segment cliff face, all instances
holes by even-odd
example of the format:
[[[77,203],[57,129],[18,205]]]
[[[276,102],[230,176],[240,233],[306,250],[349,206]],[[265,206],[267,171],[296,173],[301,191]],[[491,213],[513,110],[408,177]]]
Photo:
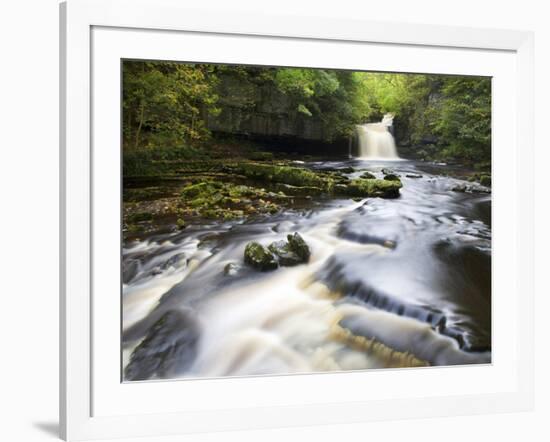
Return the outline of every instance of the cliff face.
[[[309,149],[317,147],[320,152],[338,154],[347,149],[347,140],[326,141],[323,124],[320,118],[299,112],[296,105],[284,94],[278,91],[272,84],[254,85],[236,76],[228,75],[221,77],[218,89],[219,100],[217,106],[222,110],[218,116],[207,115],[207,126],[213,133],[223,133],[239,135],[272,143],[282,147],[287,144],[292,144],[299,152],[308,153]]]

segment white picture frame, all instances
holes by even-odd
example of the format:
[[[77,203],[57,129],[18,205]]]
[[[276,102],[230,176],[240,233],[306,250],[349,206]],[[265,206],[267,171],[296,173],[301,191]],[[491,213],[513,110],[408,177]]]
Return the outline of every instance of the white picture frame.
[[[533,403],[533,213],[533,34],[528,32],[474,29],[287,16],[259,15],[192,9],[176,0],[70,0],[60,5],[61,28],[60,167],[61,222],[60,329],[60,429],[65,440],[165,435],[183,433],[356,422],[374,420],[529,410]],[[495,232],[495,257],[502,256],[502,271],[494,273],[495,329],[499,342],[511,344],[495,354],[495,362],[488,367],[439,368],[380,373],[345,373],[222,380],[124,384],[110,373],[112,355],[117,353],[119,342],[109,345],[109,331],[116,326],[118,312],[107,309],[112,301],[97,294],[97,288],[111,280],[101,278],[101,261],[108,262],[109,225],[118,226],[119,221],[96,197],[117,193],[93,179],[100,173],[105,177],[119,174],[118,165],[93,147],[105,134],[119,131],[118,106],[103,117],[117,91],[118,78],[112,76],[114,63],[122,57],[177,59],[173,48],[181,46],[182,38],[192,38],[204,51],[204,60],[263,64],[302,63],[315,66],[315,57],[303,58],[304,51],[341,47],[342,60],[319,61],[319,67],[353,66],[345,58],[346,48],[401,54],[400,59],[381,56],[375,69],[384,70],[491,74],[496,80],[494,142],[501,148],[493,164],[494,196],[505,195],[511,203],[506,209],[510,219]],[[406,392],[376,396],[366,397],[356,385],[370,381],[383,385],[386,376],[393,376]],[[182,391],[187,396],[218,398],[181,406],[168,399]],[[164,408],[149,408],[139,403],[140,396],[148,404],[154,404],[153,397],[166,399]],[[451,379],[456,383],[456,391],[436,390]],[[232,39],[232,51],[224,50],[224,39]],[[293,398],[276,394],[281,391],[297,391]],[[105,227],[98,226],[98,213],[105,222]],[[506,244],[498,239],[505,235],[512,239]],[[471,391],[462,388],[460,382],[469,383]]]

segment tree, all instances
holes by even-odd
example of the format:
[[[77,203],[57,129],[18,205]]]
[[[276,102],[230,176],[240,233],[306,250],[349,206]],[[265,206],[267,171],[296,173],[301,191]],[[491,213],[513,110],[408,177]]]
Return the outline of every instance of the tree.
[[[123,64],[123,118],[124,122],[123,139],[125,148],[135,148],[151,146],[176,146],[188,141],[195,141],[207,137],[209,133],[205,125],[205,113],[217,113],[216,103],[218,98],[213,89],[217,81],[216,75],[211,75],[212,67],[208,65],[198,65],[158,62],[126,61]]]
[[[442,97],[441,111],[435,126],[435,133],[441,136],[441,142],[447,145],[443,154],[452,157],[465,159],[471,162],[478,162],[490,159],[491,151],[491,79],[484,77],[457,77],[445,77],[441,91]]]

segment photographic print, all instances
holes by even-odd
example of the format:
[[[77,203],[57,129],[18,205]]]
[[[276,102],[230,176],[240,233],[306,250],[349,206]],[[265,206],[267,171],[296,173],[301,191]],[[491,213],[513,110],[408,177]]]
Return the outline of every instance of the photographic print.
[[[491,77],[377,72],[290,67],[182,63],[165,61],[122,60],[121,150],[122,166],[121,367],[123,382],[169,379],[208,378],[459,365],[491,363]]]

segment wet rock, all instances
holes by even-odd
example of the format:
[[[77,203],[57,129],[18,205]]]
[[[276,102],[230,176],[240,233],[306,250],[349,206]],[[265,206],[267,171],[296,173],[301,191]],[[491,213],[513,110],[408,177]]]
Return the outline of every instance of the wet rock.
[[[139,270],[140,265],[138,260],[132,259],[125,259],[122,263],[122,277],[123,283],[127,284],[133,279],[134,279],[137,274]]]
[[[408,179],[409,178],[418,179],[423,177],[423,175],[419,174],[410,173],[405,175]]]
[[[399,176],[395,174],[391,173],[393,174],[387,174],[384,176],[384,180],[391,181],[400,181]]]
[[[281,266],[293,266],[298,265],[304,262],[304,260],[291,250],[288,242],[282,240],[271,243],[268,248],[277,258]]]
[[[348,184],[343,192],[344,193],[349,196],[356,197],[370,197],[393,198],[399,197],[399,190],[402,186],[401,180],[361,179],[355,179]]]
[[[395,172],[391,169],[387,168],[383,168],[381,171],[383,175],[394,175],[398,177],[401,176]]]
[[[355,172],[355,169],[353,167],[349,166],[347,167],[345,167],[337,168],[336,171],[342,173],[351,173]]]
[[[247,264],[262,271],[267,271],[276,269],[278,267],[278,263],[273,253],[269,251],[266,247],[256,242],[251,242],[246,245],[244,253],[244,259]]]
[[[480,185],[472,184],[459,184],[450,189],[455,192],[468,193],[491,193],[491,189],[488,188]]]
[[[167,269],[171,267],[177,268],[186,267],[187,263],[187,255],[184,253],[177,253],[171,257],[162,265],[162,269]]]
[[[199,332],[199,324],[190,310],[173,310],[165,313],[151,328],[144,339],[132,353],[129,363],[125,369],[125,380],[132,381],[154,379],[160,379],[177,377],[185,372],[196,357]]]
[[[237,264],[233,262],[229,262],[224,268],[224,275],[229,276],[236,276],[238,273],[240,269],[240,266]]]
[[[360,178],[367,179],[376,179],[376,176],[370,172],[366,171],[360,177]]]
[[[355,242],[363,244],[376,244],[394,250],[397,246],[400,233],[401,225],[394,226],[394,224],[381,221],[373,223],[361,222],[361,217],[357,214],[353,214],[338,225],[337,233],[339,237]]]
[[[299,233],[295,232],[294,234],[288,234],[287,238],[289,245],[290,250],[296,254],[303,262],[307,262],[309,260],[311,253],[310,249],[306,242],[303,239]]]

